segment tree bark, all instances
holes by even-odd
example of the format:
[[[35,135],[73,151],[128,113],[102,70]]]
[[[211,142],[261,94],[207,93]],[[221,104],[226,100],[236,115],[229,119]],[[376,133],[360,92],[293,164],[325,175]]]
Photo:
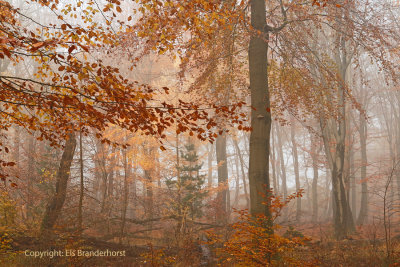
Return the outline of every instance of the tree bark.
[[[43,237],[46,237],[52,229],[55,224],[57,219],[59,216],[64,203],[65,202],[67,187],[68,180],[70,176],[70,170],[76,146],[75,133],[71,133],[66,141],[63,153],[61,159],[58,171],[57,172],[56,191],[52,198],[47,206],[41,225],[41,232]]]
[[[250,38],[249,53],[249,67],[251,100],[251,124],[252,130],[250,136],[249,182],[250,189],[251,215],[262,214],[271,217],[268,201],[267,201],[270,188],[269,169],[269,159],[271,120],[269,94],[267,70],[268,60],[268,45],[262,37],[253,33]],[[251,0],[251,26],[257,31],[264,32],[266,24],[266,9],[264,0]],[[267,41],[269,34],[267,33],[264,36]],[[268,204],[264,206],[263,202]]]

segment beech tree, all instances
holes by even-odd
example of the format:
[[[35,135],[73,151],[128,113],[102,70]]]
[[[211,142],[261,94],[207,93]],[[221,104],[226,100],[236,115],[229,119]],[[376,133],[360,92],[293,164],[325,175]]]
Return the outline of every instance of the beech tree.
[[[125,78],[116,67],[104,64],[102,59],[88,59],[89,54],[97,49],[109,50],[118,43],[120,36],[110,25],[115,13],[122,12],[118,1],[107,2],[103,11],[110,15],[105,26],[99,26],[93,19],[99,11],[93,1],[84,6],[85,13],[80,17],[82,24],[68,22],[68,17],[77,18],[77,7],[81,7],[82,3],[67,4],[66,9],[59,10],[58,1],[39,1],[28,2],[52,13],[54,22],[44,25],[28,16],[8,2],[1,1],[1,42],[0,57],[4,67],[10,63],[17,65],[23,62],[36,62],[36,68],[31,78],[20,72],[13,75],[4,72],[0,74],[1,91],[1,130],[6,131],[13,125],[18,125],[32,132],[39,131],[37,138],[49,140],[53,146],[59,144],[59,139],[65,139],[71,131],[80,131],[86,136],[90,129],[96,132],[97,137],[110,144],[110,141],[102,137],[102,132],[110,123],[132,131],[140,131],[144,134],[158,136],[160,140],[165,137],[164,131],[175,122],[180,132],[187,131],[201,139],[214,139],[217,135],[208,130],[217,125],[207,111],[192,103],[180,101],[178,107],[164,102],[153,106],[153,100],[160,94],[168,94],[168,88],[157,89]],[[227,114],[238,106],[218,107],[214,105],[210,107],[217,115]],[[19,26],[21,20],[31,21],[34,26],[23,29]],[[10,166],[14,164],[1,159],[2,166]],[[0,148],[6,151],[10,150],[2,143]],[[2,180],[7,175],[2,172]],[[234,119],[235,123],[242,120]]]

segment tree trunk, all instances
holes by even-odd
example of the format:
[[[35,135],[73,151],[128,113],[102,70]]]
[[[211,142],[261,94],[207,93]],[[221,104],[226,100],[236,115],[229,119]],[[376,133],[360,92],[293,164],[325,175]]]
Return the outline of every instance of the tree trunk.
[[[352,152],[350,159],[350,171],[351,177],[350,175],[351,185],[351,208],[353,216],[354,221],[356,221],[357,201],[357,188],[355,176],[354,171],[354,152]]]
[[[126,148],[122,152],[123,159],[124,173],[124,191],[122,207],[121,222],[120,243],[122,240],[122,236],[123,238],[125,228],[126,220],[126,216],[128,203],[129,189],[129,179],[131,171],[131,168],[128,160]]]
[[[400,199],[400,169],[397,163],[400,161],[400,113],[400,94],[399,92],[395,92],[397,101],[397,106],[398,108],[396,112],[394,112],[396,120],[395,125],[394,123],[395,135],[396,139],[395,140],[396,153],[397,156],[394,162],[397,162],[392,165],[396,166],[397,164],[397,168],[394,170],[395,176],[397,183],[397,199]]]
[[[251,215],[262,214],[271,217],[269,206],[269,202],[267,201],[270,188],[269,169],[269,155],[271,120],[268,81],[267,71],[268,59],[268,45],[262,37],[253,33],[250,38],[249,53],[249,67],[251,100],[251,124],[252,130],[250,136],[249,182],[250,187]],[[264,0],[251,0],[251,26],[257,31],[264,32],[266,24],[266,12]],[[268,40],[269,35],[268,33],[263,36]],[[267,202],[267,205],[262,204]]]
[[[347,119],[346,106],[346,101],[347,71],[348,67],[351,62],[351,53],[348,52],[346,40],[342,32],[337,32],[334,41],[335,48],[334,59],[336,63],[339,81],[339,85],[336,96],[338,108],[337,118],[326,118],[323,108],[321,109],[320,120],[320,125],[324,144],[325,152],[331,173],[332,185],[332,198],[335,235],[337,239],[342,239],[355,230],[354,222],[345,185],[346,181],[345,172],[346,138],[347,133],[346,124]],[[342,14],[337,14],[336,18],[336,24],[340,27],[346,27],[342,20]],[[333,101],[332,96],[327,94],[327,101]],[[342,12],[346,12],[346,10],[339,10]]]
[[[130,173],[132,177],[132,185],[131,185],[133,201],[132,206],[132,217],[135,218],[136,216],[136,209],[135,209],[137,205],[137,175],[136,171],[137,169],[134,160],[129,160],[129,166],[131,163],[132,169]]]
[[[236,139],[233,139],[233,141],[237,154],[238,155],[241,167],[242,180],[244,188],[244,190],[246,201],[246,206],[249,210],[250,206],[250,201],[248,192],[247,188],[247,184],[245,172],[245,162],[244,162],[242,154],[237,141]]]
[[[79,196],[78,213],[78,230],[80,234],[82,233],[83,229],[82,221],[83,209],[84,186],[84,168],[83,157],[82,132],[80,132],[79,139],[79,146],[80,154],[79,152],[80,158],[79,156],[80,168],[80,192]]]
[[[27,192],[27,215],[28,219],[32,219],[33,217],[32,211],[33,209],[33,196],[32,198],[33,190],[33,185],[35,178],[35,160],[34,162],[35,156],[35,138],[34,134],[32,135],[29,134],[28,137],[28,171]]]
[[[273,190],[274,194],[279,195],[279,182],[277,178],[276,163],[277,163],[276,156],[276,152],[275,154],[276,148],[275,141],[274,132],[275,131],[271,130],[272,135],[271,138],[272,142],[270,158],[271,158],[271,162],[273,181]]]
[[[14,129],[14,145],[13,156],[13,160],[17,165],[17,171],[19,170],[20,166],[19,167],[20,145],[20,128],[19,126],[15,126]]]
[[[319,176],[318,169],[318,152],[317,145],[318,147],[317,137],[315,137],[311,135],[311,152],[312,162],[313,172],[312,193],[312,221],[317,223],[318,219],[318,180]]]
[[[228,178],[227,157],[226,152],[226,133],[222,133],[224,134],[218,136],[216,140],[216,156],[218,168],[218,186],[224,188],[221,190],[220,188],[217,194],[217,199],[219,203],[218,218],[219,222],[226,222],[228,214],[229,207],[227,206],[228,200],[229,189]]]
[[[335,151],[332,155],[329,138],[330,135],[321,121],[321,126],[323,133],[323,137],[325,150],[331,170],[332,188],[333,196],[332,194],[335,234],[338,239],[342,239],[355,230],[353,218],[344,184],[344,174],[345,142],[344,143],[345,128],[344,113],[342,110],[342,121],[339,122],[339,130],[337,136],[340,138],[336,140]]]
[[[70,170],[76,146],[75,134],[71,133],[69,135],[64,148],[56,178],[56,191],[54,195],[47,206],[41,225],[41,229],[42,237],[46,237],[50,232],[55,224],[63,206],[66,196],[67,185],[70,174]]]
[[[235,155],[235,167],[236,171],[235,184],[235,194],[234,201],[232,207],[233,207],[237,208],[239,200],[240,190],[240,173],[239,159],[237,152]]]
[[[101,189],[101,195],[102,193],[101,200],[101,213],[103,213],[104,212],[106,207],[105,208],[107,198],[107,194],[108,182],[107,184],[108,179],[108,175],[106,165],[106,160],[104,150],[104,145],[100,142],[96,142],[97,147],[98,159],[98,164],[100,168],[101,178],[102,176]]]
[[[366,177],[367,171],[367,149],[366,145],[367,133],[367,126],[365,118],[363,114],[360,114],[360,121],[359,134],[360,138],[361,158],[361,175],[360,180],[362,192],[361,195],[361,203],[360,208],[359,215],[357,219],[357,223],[358,225],[362,225],[364,223],[368,213],[368,189]]]
[[[213,154],[213,146],[212,144],[208,144],[207,146],[207,150],[208,156],[207,155],[208,161],[208,169],[207,184],[208,188],[211,188],[212,186],[213,174],[212,176],[213,168],[212,170]]]
[[[107,193],[109,202],[110,200],[111,202],[113,198],[114,188],[114,177],[115,171],[114,169],[117,164],[116,150],[114,146],[112,146],[111,151],[111,160],[110,169],[108,173],[108,193]]]
[[[276,127],[276,131],[278,144],[278,153],[280,165],[282,182],[282,187],[283,195],[284,199],[286,199],[288,195],[287,188],[287,183],[286,172],[284,156],[283,151],[283,147],[281,134],[280,127]]]
[[[152,172],[151,168],[148,168],[144,170],[144,174],[146,182],[145,181],[146,187],[146,214],[148,219],[152,219],[154,214],[153,195],[153,181]],[[146,153],[148,157],[152,157],[153,149],[151,148],[145,149]]]
[[[95,143],[96,149],[94,156],[93,154],[94,168],[94,178],[92,186],[93,187],[93,191],[95,195],[96,199],[100,201],[101,197],[101,191],[102,173],[102,169],[100,161],[101,161],[101,156],[99,148],[100,148],[100,141],[97,139],[95,139]]]
[[[300,183],[299,170],[298,155],[297,146],[295,138],[295,127],[294,120],[292,120],[291,129],[291,136],[292,148],[294,164],[295,181],[296,187],[296,188],[297,193],[300,189]],[[296,200],[296,221],[300,222],[301,218],[301,199],[299,196]]]

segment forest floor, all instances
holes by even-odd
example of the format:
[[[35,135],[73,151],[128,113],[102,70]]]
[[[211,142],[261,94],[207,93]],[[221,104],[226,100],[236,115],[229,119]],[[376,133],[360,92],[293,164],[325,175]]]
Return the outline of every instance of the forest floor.
[[[168,262],[168,258],[174,258],[179,252],[176,248],[141,246],[129,246],[112,242],[107,242],[92,237],[64,236],[58,236],[54,241],[41,241],[40,239],[23,235],[14,235],[9,237],[10,243],[3,238],[1,243],[0,262],[0,267],[17,266],[47,267],[70,266],[116,266],[120,267],[131,266],[217,266],[216,261],[207,263],[201,260],[201,250],[194,248],[190,253],[199,255],[188,255],[187,259],[192,259],[182,264]],[[293,258],[302,258],[314,263],[310,266],[363,266],[367,267],[384,266],[400,266],[400,239],[395,238],[390,241],[390,251],[386,250],[386,241],[380,238],[364,239],[354,239],[350,238],[341,241],[325,240],[312,241],[291,253]],[[97,251],[97,255],[77,255],[79,250],[93,253]],[[61,251],[62,256],[55,254],[52,258],[49,253],[57,253]],[[120,253],[116,256],[110,256],[106,253]],[[236,266],[224,263],[220,266]],[[43,254],[34,256],[35,251]],[[388,260],[387,253],[390,253],[390,263]],[[103,256],[98,254],[103,251]]]

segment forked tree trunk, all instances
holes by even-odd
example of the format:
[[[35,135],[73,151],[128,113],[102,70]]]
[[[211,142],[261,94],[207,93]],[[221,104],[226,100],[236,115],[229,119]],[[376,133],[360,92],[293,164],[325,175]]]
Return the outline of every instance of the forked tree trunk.
[[[46,238],[54,226],[64,204],[66,196],[67,186],[68,180],[70,176],[70,170],[76,146],[75,134],[71,133],[69,135],[64,148],[56,178],[56,189],[55,193],[48,203],[41,225],[41,229],[42,237]]]
[[[244,162],[242,154],[236,139],[233,139],[233,141],[237,154],[239,158],[240,163],[242,180],[244,188],[244,190],[246,201],[246,208],[250,209],[250,201],[247,187],[247,183],[246,178],[247,178],[245,174],[245,162]]]

